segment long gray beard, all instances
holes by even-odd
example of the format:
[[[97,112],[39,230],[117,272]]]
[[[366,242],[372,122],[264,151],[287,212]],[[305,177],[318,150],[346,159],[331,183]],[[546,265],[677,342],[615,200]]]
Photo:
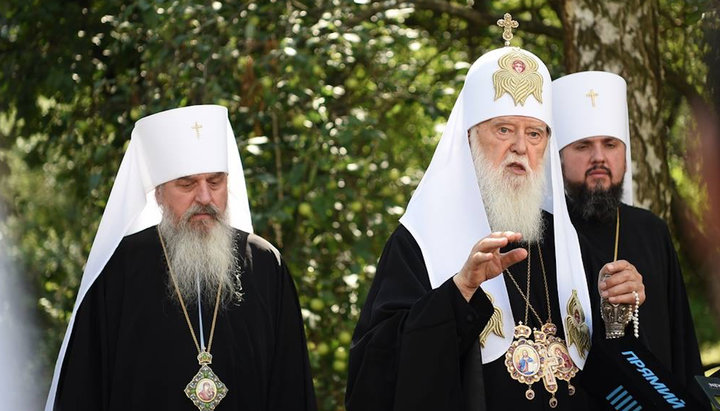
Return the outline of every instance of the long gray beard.
[[[527,158],[510,153],[499,167],[493,167],[478,145],[472,139],[470,144],[477,178],[490,227],[494,231],[512,231],[522,233],[523,241],[532,242],[541,241],[544,229],[541,208],[545,183],[545,172],[535,172],[530,168]],[[505,171],[505,166],[512,162],[516,162],[524,165],[528,173],[524,176],[513,175]],[[539,169],[543,170],[543,161],[539,165]]]
[[[168,262],[178,288],[186,304],[193,304],[201,297],[203,303],[214,306],[218,288],[222,283],[222,301],[228,300],[227,296],[233,293],[234,287],[233,275],[237,268],[237,260],[232,228],[227,224],[224,214],[219,212],[216,207],[194,205],[188,209],[178,222],[173,220],[171,212],[163,209],[163,216],[158,228],[165,242],[168,255]],[[215,224],[191,223],[190,218],[197,213],[208,213],[215,217]],[[177,295],[171,280],[168,284],[170,295]]]

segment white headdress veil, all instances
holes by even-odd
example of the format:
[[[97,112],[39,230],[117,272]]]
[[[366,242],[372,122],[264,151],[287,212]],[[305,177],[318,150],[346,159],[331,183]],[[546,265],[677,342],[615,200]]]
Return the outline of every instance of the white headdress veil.
[[[87,292],[101,272],[124,236],[135,233],[159,223],[161,212],[155,200],[154,189],[159,185],[177,178],[200,173],[228,172],[228,203],[226,208],[231,226],[252,233],[252,225],[242,165],[233,131],[229,122],[227,108],[215,105],[198,105],[168,110],[145,117],[137,121],[114,183],[88,258],[73,311],[58,357],[45,409],[49,411],[53,409],[60,372],[77,311]]]

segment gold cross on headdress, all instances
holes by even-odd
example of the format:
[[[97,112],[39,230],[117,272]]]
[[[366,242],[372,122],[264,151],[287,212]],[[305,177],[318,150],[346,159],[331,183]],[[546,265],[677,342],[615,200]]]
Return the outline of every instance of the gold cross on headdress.
[[[509,13],[505,13],[504,18],[497,21],[497,25],[503,28],[503,32],[502,36],[505,41],[505,46],[510,46],[510,41],[513,37],[512,28],[518,28],[519,24],[515,19],[514,21]]]
[[[200,136],[200,134],[199,129],[203,126],[196,121],[195,123],[191,128],[195,130],[196,134],[196,137],[199,138]]]
[[[592,107],[596,107],[596,97],[600,95],[597,93],[592,89],[586,94],[586,97],[589,97],[591,100]]]

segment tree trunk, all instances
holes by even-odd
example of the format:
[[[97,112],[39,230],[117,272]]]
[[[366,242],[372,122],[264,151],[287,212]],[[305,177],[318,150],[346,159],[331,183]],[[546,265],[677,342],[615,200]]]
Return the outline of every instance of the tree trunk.
[[[590,70],[601,70],[619,74],[627,81],[632,155],[635,205],[649,209],[670,223],[671,188],[665,144],[667,132],[664,128],[662,118],[662,71],[658,46],[657,29],[658,4],[656,0],[616,0],[599,2],[595,0],[562,0],[559,11],[564,29],[565,65],[568,73]]]

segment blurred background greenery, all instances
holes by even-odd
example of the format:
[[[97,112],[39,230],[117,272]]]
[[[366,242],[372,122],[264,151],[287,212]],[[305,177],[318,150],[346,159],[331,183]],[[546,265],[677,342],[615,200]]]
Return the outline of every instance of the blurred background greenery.
[[[227,106],[243,159],[256,232],[274,243],[283,253],[298,287],[320,410],[342,410],[350,339],[385,240],[395,227],[432,154],[470,64],[484,52],[502,45],[497,19],[509,11],[521,24],[513,44],[529,49],[547,62],[553,78],[574,71],[596,69],[615,71],[628,79],[637,203],[663,216],[671,227],[681,257],[704,362],[720,362],[718,323],[720,311],[720,278],[713,274],[720,238],[717,218],[710,212],[717,203],[717,175],[708,174],[703,156],[711,140],[718,99],[718,3],[710,1],[632,0],[595,1],[559,0],[462,1],[282,0],[256,2],[164,0],[7,0],[0,4],[0,205],[0,237],[10,242],[6,250],[26,288],[21,303],[35,312],[41,336],[33,343],[37,354],[26,366],[40,372],[38,395],[44,395],[73,304],[87,254],[135,120],[145,115],[183,105],[213,103]]]

